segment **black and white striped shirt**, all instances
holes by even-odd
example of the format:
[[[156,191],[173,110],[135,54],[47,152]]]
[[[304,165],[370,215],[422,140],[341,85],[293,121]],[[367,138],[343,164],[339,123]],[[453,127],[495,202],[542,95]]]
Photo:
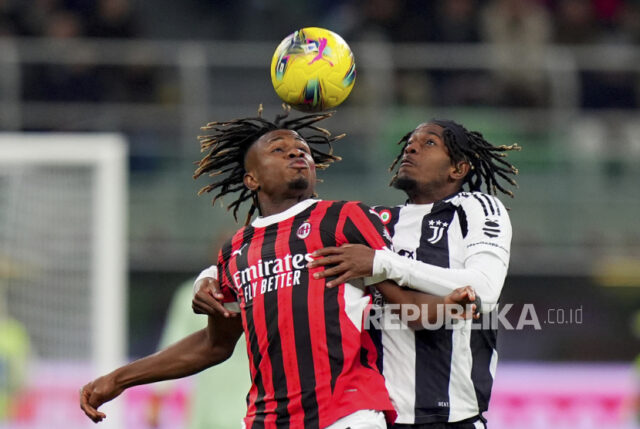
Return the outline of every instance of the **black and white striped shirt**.
[[[431,204],[408,204],[390,208],[380,207],[376,209],[392,236],[395,253],[388,251],[376,251],[373,276],[391,279],[402,285],[437,295],[445,295],[455,288],[471,284],[481,298],[484,308],[495,308],[508,268],[511,237],[511,226],[507,210],[496,197],[477,192],[461,192],[447,199]],[[383,350],[382,365],[387,387],[398,416],[396,423],[415,424],[434,422],[455,422],[475,416],[487,410],[498,357],[496,349],[497,330],[491,329],[472,329],[472,324],[478,321],[466,320],[461,329],[413,330],[409,328],[380,331],[379,336]]]

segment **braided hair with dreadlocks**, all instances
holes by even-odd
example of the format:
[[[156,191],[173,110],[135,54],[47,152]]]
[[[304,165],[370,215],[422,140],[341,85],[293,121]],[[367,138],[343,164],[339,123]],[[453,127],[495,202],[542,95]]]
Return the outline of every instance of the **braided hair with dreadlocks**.
[[[506,152],[514,150],[518,152],[522,148],[516,144],[495,146],[485,140],[482,134],[476,131],[470,131],[454,121],[446,120],[432,120],[428,123],[438,125],[443,128],[443,141],[448,150],[451,159],[454,164],[462,161],[469,162],[470,170],[463,180],[463,186],[467,185],[471,192],[480,191],[483,183],[488,194],[496,195],[498,190],[513,198],[513,192],[505,188],[499,181],[500,178],[517,188],[517,183],[511,176],[518,175],[518,170],[511,164],[503,159],[507,156]],[[402,158],[411,136],[416,130],[412,130],[401,138],[397,144],[402,145],[402,149],[388,170],[393,171]],[[398,174],[396,170],[391,182],[392,186],[397,179]]]
[[[262,119],[262,105],[260,105],[257,117],[237,119],[224,122],[211,122],[201,128],[212,133],[198,137],[201,147],[201,152],[208,152],[201,160],[196,162],[198,166],[193,176],[195,180],[206,173],[209,177],[216,177],[215,181],[199,190],[198,195],[215,191],[213,205],[220,198],[228,194],[239,193],[237,199],[230,203],[227,209],[232,210],[236,222],[239,208],[242,203],[251,198],[252,202],[245,223],[248,224],[255,211],[259,208],[256,194],[245,187],[243,180],[245,172],[244,160],[248,150],[260,137],[271,131],[284,129],[298,132],[308,145],[317,169],[326,169],[333,161],[339,161],[340,157],[333,155],[332,143],[345,135],[332,136],[328,130],[319,127],[315,124],[332,116],[334,112],[307,115],[289,120],[290,106],[283,105],[284,112],[276,117],[273,122]],[[319,150],[318,146],[326,146],[325,150]]]

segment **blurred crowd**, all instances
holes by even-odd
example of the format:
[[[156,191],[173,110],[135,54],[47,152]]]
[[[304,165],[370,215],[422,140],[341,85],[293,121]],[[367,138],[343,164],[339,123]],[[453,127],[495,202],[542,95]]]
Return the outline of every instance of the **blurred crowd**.
[[[456,71],[446,70],[423,72],[397,70],[394,100],[404,104],[465,105],[491,105],[525,107],[544,107],[550,104],[549,76],[540,67],[546,47],[553,45],[635,45],[640,43],[640,0],[318,0],[311,2],[292,0],[186,0],[178,3],[168,0],[149,2],[129,0],[0,0],[0,37],[97,38],[165,38],[242,40],[278,40],[298,27],[314,25],[327,27],[341,34],[349,41],[372,41],[440,43],[490,43],[498,47],[493,69]],[[42,65],[25,69],[24,100],[93,101],[122,101],[145,102],[158,100],[157,74],[145,68],[127,69],[77,67]],[[586,108],[636,108],[640,97],[638,74],[630,72],[585,72],[580,75],[580,106]]]

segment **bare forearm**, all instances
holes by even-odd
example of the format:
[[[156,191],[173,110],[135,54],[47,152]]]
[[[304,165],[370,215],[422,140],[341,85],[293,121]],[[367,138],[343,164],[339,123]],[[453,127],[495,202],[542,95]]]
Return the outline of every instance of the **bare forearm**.
[[[216,364],[221,363],[231,355],[226,347],[213,345],[205,328],[154,354],[140,359],[115,370],[111,375],[117,385],[125,389],[137,385],[178,378],[194,374]]]
[[[432,323],[436,321],[438,316],[438,305],[445,304],[445,298],[411,290],[400,287],[393,282],[385,281],[377,284],[376,287],[383,296],[387,303],[398,304],[401,314],[408,314],[418,310],[420,316],[418,322],[422,320],[426,320]],[[404,310],[402,309],[403,305],[411,308]],[[411,326],[411,321],[405,321]]]

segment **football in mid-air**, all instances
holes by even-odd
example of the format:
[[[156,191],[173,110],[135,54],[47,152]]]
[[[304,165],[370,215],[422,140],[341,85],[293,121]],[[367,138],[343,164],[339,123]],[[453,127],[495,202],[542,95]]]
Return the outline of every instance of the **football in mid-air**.
[[[296,31],[285,38],[276,49],[271,61],[271,78],[275,91],[284,102],[301,111],[312,112],[322,111],[336,107],[346,99],[354,85],[356,73],[355,63],[353,54],[347,43],[337,34],[329,30],[315,27],[307,27]]]

